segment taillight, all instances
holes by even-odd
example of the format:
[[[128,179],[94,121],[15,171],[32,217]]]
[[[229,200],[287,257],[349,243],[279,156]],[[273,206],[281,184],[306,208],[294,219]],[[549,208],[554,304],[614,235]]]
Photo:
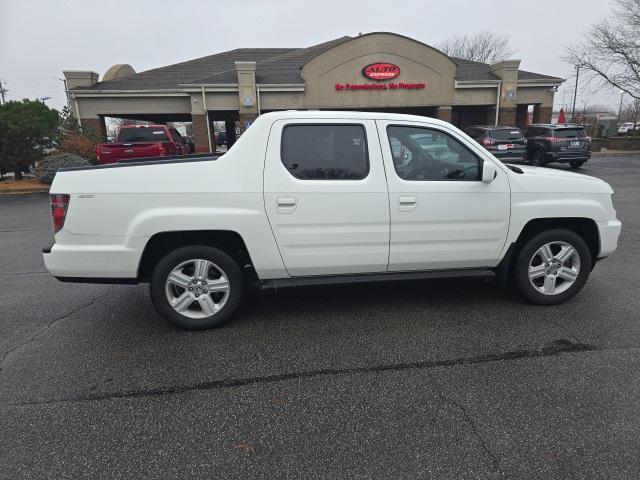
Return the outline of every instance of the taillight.
[[[485,147],[494,145],[494,140],[489,138],[483,138],[482,141],[483,146],[485,146]]]
[[[548,141],[552,143],[557,143],[565,139],[561,138],[553,137],[544,137],[544,140]]]
[[[160,156],[164,156],[166,153],[165,147],[163,145],[159,145],[158,147],[158,151]]]
[[[52,214],[54,230],[54,234],[61,230],[63,228],[69,203],[70,197],[68,194],[51,194],[50,197],[51,210]]]
[[[96,158],[99,163],[100,161],[100,150],[99,145],[100,144],[96,145]]]

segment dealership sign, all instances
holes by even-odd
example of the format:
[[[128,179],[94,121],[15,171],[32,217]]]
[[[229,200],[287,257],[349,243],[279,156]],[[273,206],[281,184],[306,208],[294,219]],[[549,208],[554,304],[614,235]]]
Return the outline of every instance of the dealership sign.
[[[396,65],[389,63],[374,63],[364,67],[362,70],[362,74],[366,77],[372,80],[379,81],[390,80],[395,78],[399,76],[400,72],[400,68]]]
[[[363,76],[375,82],[375,83],[335,83],[335,91],[354,90],[363,90],[367,91],[376,90],[417,90],[426,88],[426,82],[418,82],[410,83],[406,82],[388,82],[388,81],[397,78],[400,74],[400,68],[394,64],[382,62],[366,65],[361,72]],[[388,83],[376,83],[384,81]]]

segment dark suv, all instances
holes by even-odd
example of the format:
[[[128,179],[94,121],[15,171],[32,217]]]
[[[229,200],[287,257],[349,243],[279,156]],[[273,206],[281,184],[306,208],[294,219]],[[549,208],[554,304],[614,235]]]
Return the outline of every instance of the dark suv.
[[[528,158],[533,165],[540,166],[553,162],[569,163],[572,168],[580,168],[591,156],[591,138],[587,136],[582,126],[574,124],[532,124],[525,132],[528,141],[527,148]]]
[[[496,157],[503,161],[522,161],[525,159],[527,150],[527,141],[520,129],[516,127],[506,126],[495,126],[477,125],[464,129],[465,133],[482,145]]]

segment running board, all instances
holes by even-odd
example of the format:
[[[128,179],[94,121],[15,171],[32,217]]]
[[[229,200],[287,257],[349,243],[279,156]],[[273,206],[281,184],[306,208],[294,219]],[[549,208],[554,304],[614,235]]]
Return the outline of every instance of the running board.
[[[321,286],[356,284],[401,281],[424,280],[469,279],[480,279],[491,280],[495,278],[495,271],[488,269],[455,269],[451,270],[414,271],[406,272],[391,272],[367,274],[332,275],[320,276],[298,277],[264,280],[258,282],[258,288],[262,291],[289,288]]]

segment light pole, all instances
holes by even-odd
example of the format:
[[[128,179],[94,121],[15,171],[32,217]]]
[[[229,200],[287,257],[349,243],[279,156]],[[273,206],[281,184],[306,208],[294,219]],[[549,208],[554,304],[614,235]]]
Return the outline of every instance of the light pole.
[[[572,112],[572,122],[575,121],[575,114],[576,100],[578,84],[579,75],[580,67],[578,64],[576,67],[576,79],[575,84],[573,101]]]

